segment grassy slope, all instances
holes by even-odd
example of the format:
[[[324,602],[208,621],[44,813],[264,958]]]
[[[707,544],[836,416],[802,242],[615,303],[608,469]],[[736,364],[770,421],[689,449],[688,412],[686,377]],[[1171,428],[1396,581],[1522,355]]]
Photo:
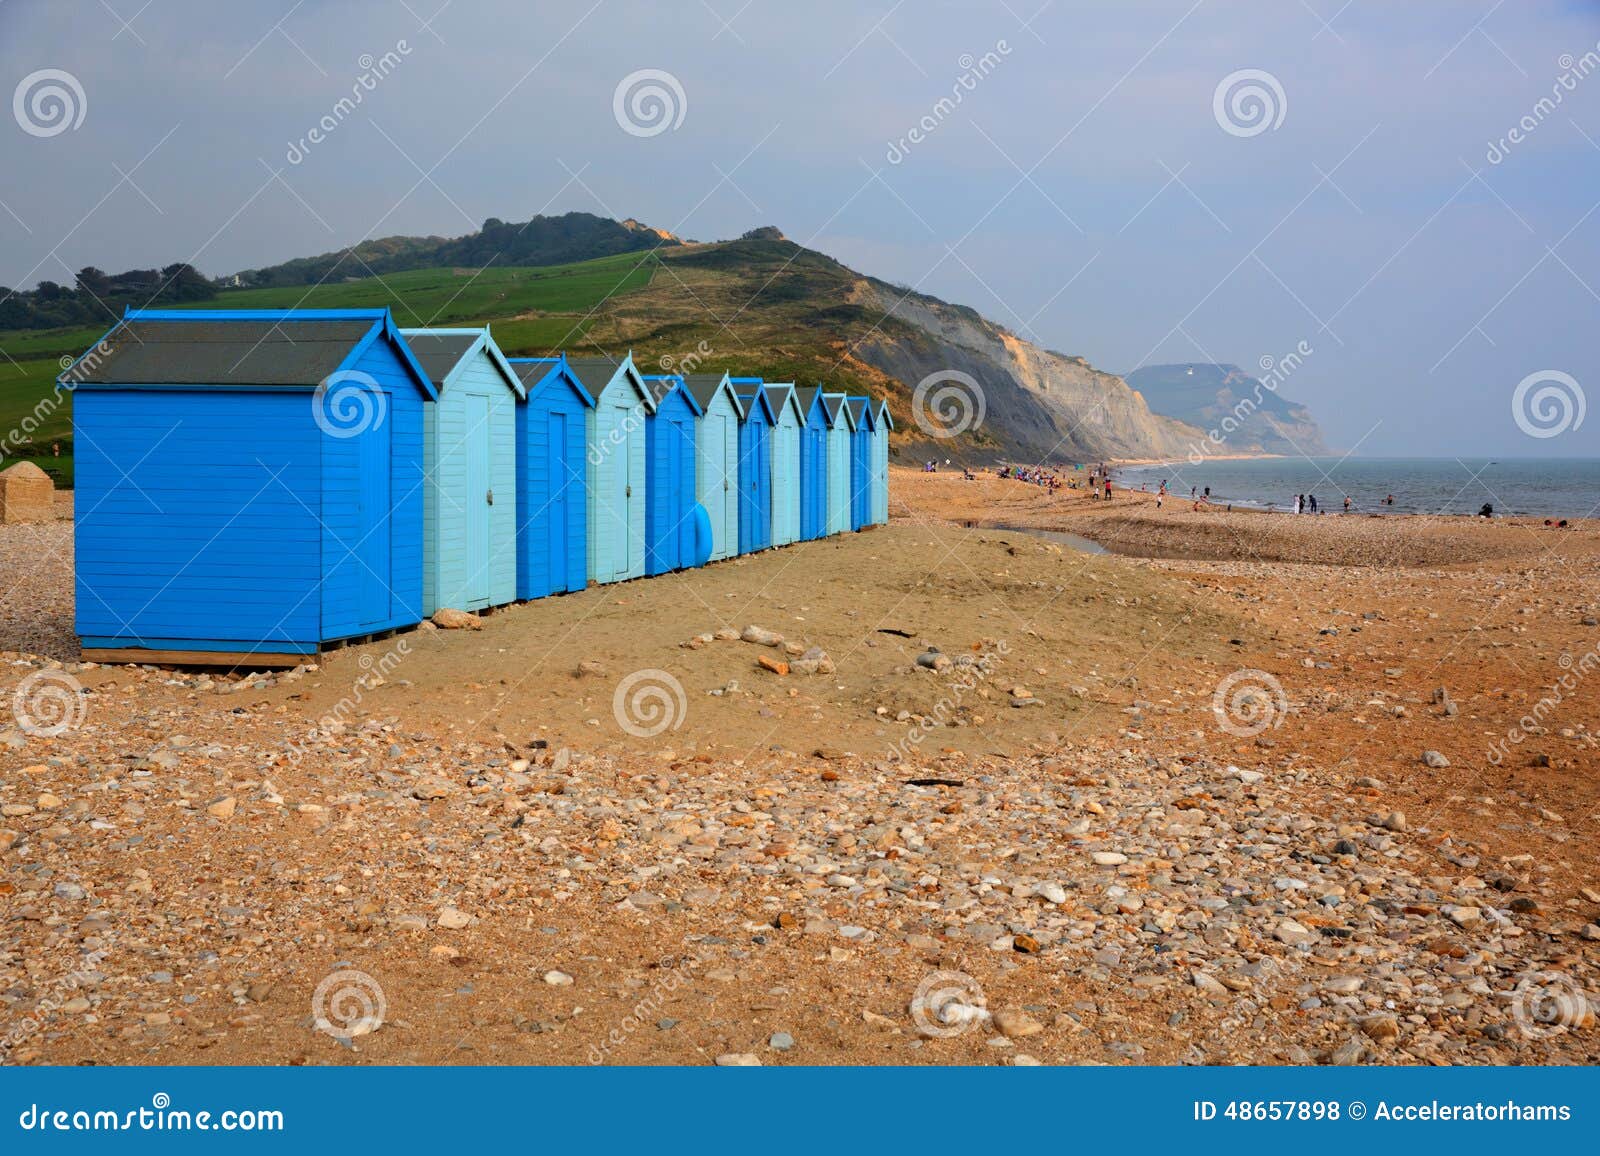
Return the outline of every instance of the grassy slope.
[[[497,343],[510,355],[618,353],[630,349],[647,373],[671,366],[808,384],[823,381],[853,392],[888,393],[896,411],[902,410],[904,388],[847,356],[847,343],[874,328],[893,333],[899,322],[882,320],[879,311],[850,302],[862,283],[858,275],[830,259],[785,241],[741,241],[614,256],[566,266],[474,270],[426,269],[320,286],[228,291],[195,308],[390,307],[401,326],[492,324]],[[0,438],[51,395],[61,356],[80,353],[103,333],[100,329],[0,333]],[[31,441],[39,463],[70,484],[70,406],[64,403],[45,414]],[[62,441],[64,459],[49,458],[50,443]]]

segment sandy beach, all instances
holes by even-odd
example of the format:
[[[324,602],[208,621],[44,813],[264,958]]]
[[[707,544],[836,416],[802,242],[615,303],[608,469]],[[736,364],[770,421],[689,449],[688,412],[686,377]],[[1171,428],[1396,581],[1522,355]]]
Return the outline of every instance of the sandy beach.
[[[1221,513],[1123,491],[1109,504],[1008,481],[894,469],[890,525],[675,574],[507,608],[468,631],[416,630],[285,673],[252,675],[78,665],[72,643],[71,524],[0,528],[0,696],[42,711],[41,686],[69,688],[61,732],[18,717],[0,732],[0,1032],[19,1063],[707,1063],[733,1053],[781,1063],[1595,1063],[1600,1041],[1585,995],[1600,989],[1600,747],[1592,726],[1600,661],[1600,527],[1553,532],[1528,522]],[[329,984],[355,984],[384,1014],[353,1039],[322,1031]],[[982,1014],[953,1028],[916,1014],[927,984],[959,984]],[[1113,552],[1094,555],[1019,528],[1079,534]]]

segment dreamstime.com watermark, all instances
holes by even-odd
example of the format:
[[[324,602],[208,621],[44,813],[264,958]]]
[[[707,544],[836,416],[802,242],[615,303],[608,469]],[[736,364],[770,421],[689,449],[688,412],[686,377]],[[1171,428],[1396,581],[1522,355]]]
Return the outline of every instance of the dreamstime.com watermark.
[[[1549,688],[1549,692],[1541,697],[1502,738],[1496,740],[1490,745],[1486,757],[1490,764],[1499,766],[1514,747],[1518,746],[1531,735],[1541,733],[1546,720],[1571,698],[1591,673],[1600,668],[1600,645],[1574,659],[1570,653],[1562,653],[1557,660],[1562,673]]]
[[[311,1008],[315,1029],[343,1043],[375,1032],[384,1022],[387,1010],[387,1000],[382,987],[371,974],[355,969],[341,969],[330,973],[317,986],[313,994]]]
[[[986,414],[986,398],[982,387],[976,379],[961,370],[945,369],[926,375],[914,388],[911,406],[914,420],[923,433],[932,438],[943,440],[980,429]]]
[[[616,687],[613,698],[613,713],[616,722],[625,733],[640,738],[651,738],[670,730],[679,730],[684,724],[687,713],[687,700],[683,686],[675,676],[663,670],[651,668],[632,672],[623,678]]]
[[[1191,465],[1198,465],[1208,456],[1222,449],[1231,435],[1259,410],[1267,393],[1276,393],[1279,388],[1304,362],[1315,351],[1308,341],[1302,339],[1291,352],[1276,359],[1266,354],[1258,362],[1264,374],[1258,378],[1250,395],[1240,398],[1217,426],[1207,431],[1205,442],[1191,442],[1187,459]]]
[[[104,338],[81,357],[63,355],[59,360],[62,373],[53,384],[52,392],[38,400],[27,414],[0,439],[0,466],[4,465],[5,457],[33,444],[32,435],[66,404],[68,398],[82,381],[86,379],[112,351],[112,344]]]
[[[1258,69],[1242,69],[1229,74],[1218,83],[1213,93],[1213,115],[1218,125],[1230,135],[1243,138],[1253,137],[1281,126],[1287,114],[1287,98],[1281,82],[1272,73]]]
[[[1541,370],[1524,377],[1514,389],[1511,401],[1512,415],[1517,426],[1526,435],[1540,439],[1548,439],[1580,428],[1586,415],[1586,396],[1579,382],[1569,374],[1556,370]]]
[[[325,435],[340,439],[349,439],[381,427],[387,415],[388,395],[373,376],[357,370],[338,370],[320,382],[312,394],[313,419]]]
[[[1565,101],[1567,95],[1575,91],[1579,83],[1600,68],[1600,42],[1577,59],[1570,53],[1562,54],[1557,61],[1560,72],[1551,85],[1550,95],[1538,99],[1529,111],[1498,139],[1488,142],[1485,158],[1492,165],[1499,165],[1509,156],[1512,150],[1530,137]]]
[[[357,63],[361,71],[352,84],[350,95],[342,97],[300,139],[289,142],[285,156],[290,165],[300,165],[314,148],[329,138],[364,101],[367,94],[373,92],[381,82],[395,71],[412,50],[407,40],[399,39],[391,50],[376,58],[370,53],[361,54]]]
[[[193,1110],[172,1108],[170,1095],[159,1091],[152,1096],[150,1106],[124,1110],[72,1108],[63,1110],[32,1102],[18,1116],[18,1127],[28,1132],[96,1132],[285,1131],[284,1111],[276,1109],[253,1109]]]
[[[659,1022],[671,996],[691,982],[693,969],[704,965],[707,961],[696,955],[685,957],[670,957],[657,961],[650,969],[652,975],[645,991],[619,1023],[608,1030],[601,1042],[590,1045],[587,1055],[588,1064],[595,1066],[604,1064],[623,1048],[633,1036],[648,1024]]]
[[[110,953],[107,948],[89,952],[79,964],[54,984],[25,1016],[12,1024],[0,1038],[0,1057],[4,1057],[45,1027],[47,1019],[63,1009],[78,991],[96,981],[99,966]]]
[[[1289,710],[1288,698],[1280,680],[1264,670],[1245,668],[1231,673],[1220,681],[1213,694],[1212,710],[1221,730],[1236,737],[1254,737],[1267,730],[1280,728]]]
[[[315,742],[344,730],[355,717],[365,698],[366,693],[383,685],[411,653],[409,641],[403,637],[396,640],[394,646],[379,657],[364,652],[356,661],[362,672],[353,680],[350,692],[343,697],[308,730],[302,740],[291,739],[286,744],[290,761],[297,762],[313,753],[310,748]]]
[[[937,970],[926,975],[918,985],[908,1008],[920,1035],[931,1038],[953,1038],[992,1021],[984,992],[978,981],[966,973],[950,970]]]
[[[20,730],[31,737],[54,738],[80,727],[85,720],[88,707],[86,691],[77,679],[65,671],[47,668],[33,672],[23,678],[14,691],[11,700],[12,713]]]
[[[658,363],[664,373],[687,375],[697,372],[700,365],[707,359],[714,355],[714,349],[707,340],[703,339],[696,344],[694,349],[685,354],[679,355],[667,354],[660,357]]]
[[[975,659],[958,667],[958,676],[952,681],[930,711],[923,712],[919,721],[914,721],[906,734],[888,748],[887,757],[891,762],[907,761],[915,751],[927,738],[934,727],[946,725],[959,709],[968,695],[977,689],[988,677],[995,662],[1009,654],[1009,645],[1003,640],[998,640],[993,647],[984,651]]]
[[[961,71],[952,85],[950,95],[940,97],[927,112],[901,137],[888,143],[886,159],[890,165],[898,165],[904,161],[914,147],[930,137],[961,105],[968,94],[976,90],[979,83],[995,71],[1012,50],[1005,39],[996,40],[994,48],[975,58],[971,53],[962,53],[957,62]]]
[[[70,72],[54,68],[38,70],[25,76],[14,89],[12,105],[14,118],[20,128],[29,135],[41,138],[53,137],[82,126],[87,113],[87,97],[81,82]]]
[[[681,83],[673,73],[658,69],[641,69],[628,74],[618,82],[613,95],[613,114],[617,125],[630,135],[643,138],[653,137],[681,126],[687,113],[687,96]]]

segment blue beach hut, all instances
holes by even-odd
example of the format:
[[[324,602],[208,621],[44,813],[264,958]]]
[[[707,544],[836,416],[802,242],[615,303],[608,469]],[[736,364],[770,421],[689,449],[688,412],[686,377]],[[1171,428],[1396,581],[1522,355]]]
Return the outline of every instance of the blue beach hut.
[[[587,511],[588,493],[587,422],[595,401],[562,357],[508,360],[524,384],[526,401],[517,407],[518,474],[517,479],[517,596],[520,601],[585,589],[588,578]]]
[[[701,409],[696,432],[695,494],[697,502],[706,510],[712,532],[711,562],[736,556],[739,547],[739,429],[744,417],[744,409],[727,374],[688,374],[683,381]]]
[[[766,397],[761,378],[730,378],[745,414],[739,433],[739,553],[750,553],[770,548],[772,544],[772,478],[771,433],[776,417]]]
[[[829,423],[821,385],[796,388],[797,405],[804,418],[800,438],[800,538],[805,541],[821,537],[826,533],[827,451]]]
[[[516,413],[525,388],[485,328],[408,328],[401,331],[417,360],[433,382],[438,400],[424,410],[424,553],[423,612],[426,617],[445,607],[471,611],[508,604],[516,599],[517,466]]]
[[[875,524],[888,524],[888,475],[889,433],[893,426],[893,420],[886,400],[876,401],[876,424],[873,436],[873,494],[870,520]]]
[[[826,461],[827,465],[825,521],[825,533],[832,536],[851,529],[852,497],[851,476],[853,455],[854,420],[845,394],[824,393],[822,397],[828,422]]]
[[[647,489],[646,512],[646,575],[656,575],[695,565],[695,515],[696,425],[703,412],[690,391],[683,386],[680,375],[647,376],[643,379],[655,400],[655,408],[646,420]]]
[[[871,511],[874,469],[872,460],[876,415],[871,399],[866,397],[851,397],[847,399],[854,425],[851,441],[851,530],[859,530],[871,523]]]
[[[132,310],[59,378],[73,392],[76,465],[76,628],[86,660],[264,665],[294,664],[333,642],[415,625],[423,612],[424,409],[437,394],[386,309],[343,310]]]
[[[655,404],[629,353],[620,363],[606,358],[568,359],[569,367],[596,402],[588,417],[587,455],[589,468],[587,511],[589,578],[600,584],[641,577],[645,574],[645,506],[647,482],[645,421]]]
[[[792,383],[765,386],[767,401],[776,418],[771,434],[772,482],[772,545],[777,546],[787,545],[799,540],[801,503],[800,458],[801,428],[804,422]]]

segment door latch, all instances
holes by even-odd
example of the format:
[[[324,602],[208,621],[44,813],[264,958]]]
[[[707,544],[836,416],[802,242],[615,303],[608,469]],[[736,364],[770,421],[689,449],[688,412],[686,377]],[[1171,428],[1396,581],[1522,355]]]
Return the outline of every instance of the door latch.
[[[492,488],[487,491],[486,499],[488,505],[493,505],[494,501],[494,496]]]
[[[631,498],[631,484],[627,484],[625,488],[625,497]]]

